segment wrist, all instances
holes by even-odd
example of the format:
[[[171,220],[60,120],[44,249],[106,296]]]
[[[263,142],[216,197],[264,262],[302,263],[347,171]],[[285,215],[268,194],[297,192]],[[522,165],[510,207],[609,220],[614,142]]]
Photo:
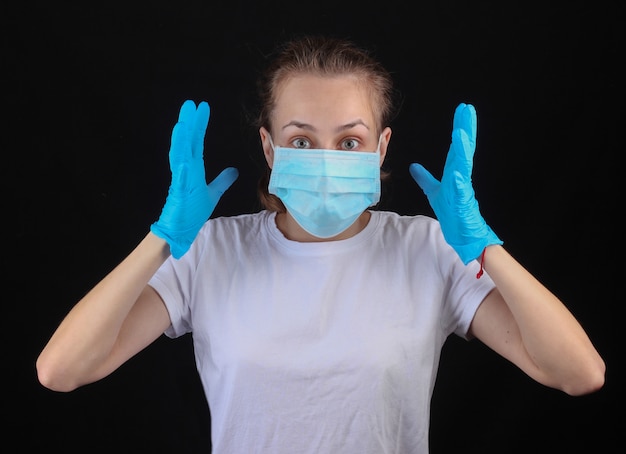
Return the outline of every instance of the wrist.
[[[154,251],[156,255],[162,257],[164,261],[170,254],[170,247],[167,241],[150,230],[142,242],[146,244],[147,247]]]

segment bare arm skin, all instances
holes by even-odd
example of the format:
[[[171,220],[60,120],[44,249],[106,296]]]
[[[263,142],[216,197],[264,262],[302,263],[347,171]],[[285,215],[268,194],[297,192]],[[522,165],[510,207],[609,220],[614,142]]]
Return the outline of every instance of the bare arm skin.
[[[581,326],[562,302],[539,282],[498,244],[485,248],[484,267],[496,284],[496,289],[487,296],[477,311],[469,331],[492,349],[513,363],[535,380],[547,386],[559,389],[570,395],[582,395],[596,391],[604,385],[605,375],[605,364]]]
[[[160,296],[146,283],[170,254],[165,241],[149,233],[130,255],[78,302],[61,323],[37,359],[38,380],[46,387],[56,391],[70,391],[105,377],[160,336],[170,323],[169,316]],[[559,389],[571,395],[581,395],[597,391],[604,383],[605,364],[583,329],[566,307],[500,246],[494,245],[486,249],[484,263],[485,268],[498,287],[487,296],[477,311],[469,332],[517,366],[531,377],[544,385]]]
[[[75,305],[58,327],[36,361],[38,379],[43,386],[53,390],[67,392],[107,376],[126,361],[159,337],[170,324],[169,314],[160,297],[147,283],[152,276],[169,255],[169,248],[166,242],[150,232],[127,257]]]
[[[160,336],[171,323],[167,310],[161,298],[148,284],[149,280],[170,255],[179,258],[188,250],[201,227],[211,215],[220,198],[238,177],[238,170],[233,167],[226,168],[207,186],[204,165],[204,138],[210,114],[209,104],[204,101],[197,104],[191,100],[186,100],[181,107],[177,122],[173,128],[169,156],[172,177],[165,204],[157,221],[151,225],[150,232],[124,260],[75,305],[56,330],[36,361],[38,378],[42,385],[56,391],[69,391],[105,377]]]

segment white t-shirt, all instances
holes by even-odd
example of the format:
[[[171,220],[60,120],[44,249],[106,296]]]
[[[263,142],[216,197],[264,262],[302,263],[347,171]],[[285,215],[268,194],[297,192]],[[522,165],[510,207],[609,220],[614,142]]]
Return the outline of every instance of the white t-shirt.
[[[354,237],[342,241],[302,243],[287,240],[276,227],[274,212],[262,211],[258,213],[211,219],[205,224],[189,251],[179,261],[170,257],[149,282],[165,301],[171,319],[170,338],[192,333],[197,367],[210,407],[213,452],[226,454],[427,453],[430,405],[441,349],[447,337],[453,333],[465,338],[477,307],[495,284],[486,273],[479,279],[475,278],[480,265],[475,261],[465,266],[444,240],[437,220],[424,216],[403,216],[389,212],[374,211],[366,228]]]

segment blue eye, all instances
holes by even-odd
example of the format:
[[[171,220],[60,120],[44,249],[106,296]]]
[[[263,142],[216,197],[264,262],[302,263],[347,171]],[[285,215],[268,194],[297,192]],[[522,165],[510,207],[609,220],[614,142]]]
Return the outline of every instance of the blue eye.
[[[342,148],[346,150],[353,150],[357,148],[358,148],[359,144],[357,140],[353,139],[347,139],[343,141]]]
[[[305,148],[310,148],[310,143],[307,139],[301,138],[295,138],[291,143],[294,148],[304,149]]]

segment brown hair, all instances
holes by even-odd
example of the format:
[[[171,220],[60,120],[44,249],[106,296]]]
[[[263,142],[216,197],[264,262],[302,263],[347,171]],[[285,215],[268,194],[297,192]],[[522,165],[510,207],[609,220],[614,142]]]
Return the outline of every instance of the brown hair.
[[[258,81],[257,87],[260,109],[256,119],[256,128],[264,127],[271,132],[271,117],[276,104],[277,91],[281,83],[291,77],[302,74],[311,74],[329,76],[348,74],[355,75],[361,78],[369,89],[377,122],[378,134],[389,124],[394,113],[394,93],[391,75],[368,51],[345,39],[316,36],[307,36],[288,41],[278,48],[273,59]],[[270,170],[268,166],[265,173],[260,179],[258,189],[259,198],[263,207],[271,211],[284,212],[285,208],[279,198],[268,192]],[[381,172],[382,180],[388,176],[386,172]]]

